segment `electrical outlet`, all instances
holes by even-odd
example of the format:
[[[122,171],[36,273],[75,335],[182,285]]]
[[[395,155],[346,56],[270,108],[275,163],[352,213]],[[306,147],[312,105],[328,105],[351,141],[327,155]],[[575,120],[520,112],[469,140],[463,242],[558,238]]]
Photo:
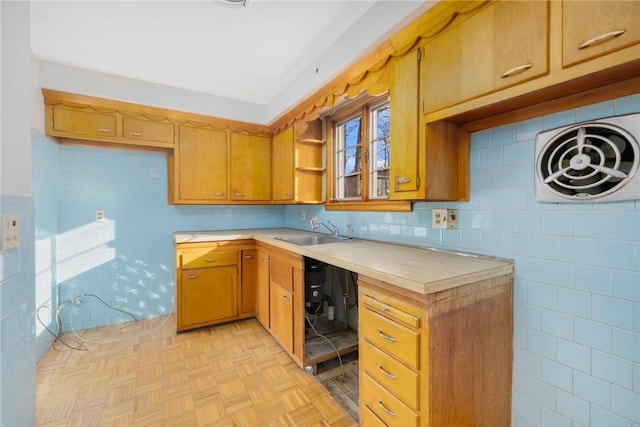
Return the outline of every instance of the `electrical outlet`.
[[[97,209],[95,212],[95,221],[98,222],[102,222],[106,219],[105,218],[104,210],[100,209]]]
[[[458,229],[458,210],[456,209],[447,209],[447,228],[452,229]]]
[[[18,247],[20,243],[19,226],[19,214],[3,214],[1,217],[2,224],[1,225],[1,234],[2,239],[0,248],[4,251],[10,249]]]
[[[300,218],[301,220],[305,220],[306,218],[306,214],[305,210],[301,210],[300,213]]]
[[[447,229],[447,209],[432,209],[432,227],[435,229]]]

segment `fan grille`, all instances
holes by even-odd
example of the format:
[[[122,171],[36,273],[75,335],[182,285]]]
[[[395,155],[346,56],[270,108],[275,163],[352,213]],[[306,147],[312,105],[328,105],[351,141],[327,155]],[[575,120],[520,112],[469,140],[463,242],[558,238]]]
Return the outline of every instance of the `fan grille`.
[[[612,194],[629,182],[638,169],[639,148],[636,139],[623,129],[611,124],[593,122],[569,127],[548,141],[541,149],[536,166],[538,179],[560,198],[571,199],[596,199]]]

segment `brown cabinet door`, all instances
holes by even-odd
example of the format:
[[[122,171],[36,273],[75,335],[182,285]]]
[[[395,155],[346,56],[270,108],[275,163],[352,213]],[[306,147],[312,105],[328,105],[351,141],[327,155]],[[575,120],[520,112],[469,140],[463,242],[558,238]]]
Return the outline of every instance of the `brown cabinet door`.
[[[68,136],[86,139],[89,137],[115,137],[117,132],[116,125],[117,119],[115,115],[90,111],[75,110],[56,106],[53,109],[53,114],[52,129],[57,135],[61,135],[65,133],[69,134]]]
[[[270,320],[271,334],[275,337],[285,350],[291,354],[293,353],[293,294],[272,280],[270,284]]]
[[[389,147],[390,151],[390,187],[389,200],[414,199],[419,185],[419,126],[420,121],[419,96],[419,50],[415,50],[404,56],[394,60],[391,66],[390,111],[390,129],[391,135]],[[402,193],[411,192],[407,197]]]
[[[231,171],[230,178],[231,200],[242,201],[269,201],[271,197],[271,139],[267,137],[236,133],[230,133],[230,159]]]
[[[242,277],[240,293],[240,314],[255,314],[257,309],[258,275],[258,255],[256,250],[243,250],[241,254],[242,260]]]
[[[174,173],[177,174],[176,180],[179,187],[179,201],[202,202],[227,199],[227,132],[181,126]]]
[[[123,118],[123,137],[126,139],[155,142],[170,147],[174,146],[175,136],[175,126],[171,123],[153,122],[153,121],[128,118]]]
[[[269,256],[266,252],[258,251],[258,272],[257,287],[258,285],[257,293],[258,297],[257,306],[257,317],[259,321],[265,328],[270,329],[270,293],[269,289],[270,285],[270,261]]]
[[[548,73],[549,25],[549,1],[498,1],[485,7],[469,19],[448,29],[425,45],[425,55],[421,67],[425,106],[425,113],[429,113],[544,75]]]
[[[237,266],[225,266],[210,268],[186,269],[181,271],[179,297],[179,322],[178,329],[201,326],[223,319],[236,317],[237,311]]]
[[[288,201],[294,199],[294,186],[293,181],[294,169],[293,128],[289,127],[278,134],[274,135],[272,143],[272,165],[273,201]]]
[[[564,0],[563,5],[562,21],[563,59],[563,66],[568,67],[640,43],[640,4],[637,0],[611,1],[588,1]],[[640,57],[640,47],[637,53]]]

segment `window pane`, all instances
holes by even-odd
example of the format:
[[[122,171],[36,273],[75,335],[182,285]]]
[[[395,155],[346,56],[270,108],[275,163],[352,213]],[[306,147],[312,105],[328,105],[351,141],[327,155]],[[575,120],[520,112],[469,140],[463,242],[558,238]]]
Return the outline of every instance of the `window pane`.
[[[388,198],[389,184],[389,137],[390,125],[389,114],[390,110],[389,103],[371,110],[371,132],[369,142],[369,155],[370,173],[369,198]]]
[[[362,148],[361,115],[336,125],[336,163],[336,197],[340,200],[361,197]]]

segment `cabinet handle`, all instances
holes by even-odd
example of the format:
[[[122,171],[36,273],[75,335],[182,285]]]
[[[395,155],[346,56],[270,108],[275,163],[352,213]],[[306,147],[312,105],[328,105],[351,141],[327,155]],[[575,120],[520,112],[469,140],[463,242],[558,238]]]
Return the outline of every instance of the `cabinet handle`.
[[[408,178],[404,177],[400,177],[396,179],[396,184],[406,184],[411,182],[412,180]]]
[[[627,31],[623,29],[624,30],[616,30],[605,33],[592,38],[582,43],[577,49],[584,49],[596,44],[600,43],[619,36],[625,33]]]
[[[255,258],[251,255],[245,255],[244,258],[247,259],[252,259]]]
[[[215,262],[218,260],[214,258],[209,258],[205,260],[207,261],[206,262],[210,263]]]
[[[379,401],[377,402],[380,408],[389,415],[394,417],[396,416],[395,412],[394,412],[386,407],[381,400],[377,400]]]
[[[285,301],[289,301],[289,297],[285,295],[284,297],[283,295],[283,297]]]
[[[381,305],[380,310],[381,308],[381,311],[385,312],[389,312],[392,310],[387,306],[385,305]]]
[[[96,131],[102,133],[106,133],[111,132],[110,129],[103,128],[100,128],[96,129]]]
[[[189,279],[195,279],[199,277],[199,275],[190,275],[186,277]]]
[[[245,195],[241,193],[236,192],[234,195],[236,197],[244,197]]]
[[[264,263],[268,262],[268,259],[266,258],[264,258],[260,260]]]
[[[288,192],[287,195],[289,197],[293,196],[292,195],[292,193]]]
[[[396,376],[391,373],[387,371],[380,365],[379,364],[378,369],[382,374],[391,379],[395,380],[396,378]]]
[[[218,192],[213,194],[217,197],[224,196],[224,193],[222,192]]]
[[[138,132],[129,132],[128,135],[131,136],[135,136],[137,137],[142,136],[142,133]]]
[[[533,63],[529,63],[521,65],[520,65],[510,69],[505,72],[501,77],[502,78],[507,78],[513,75],[515,75],[525,71],[533,67]]]
[[[378,335],[382,338],[390,342],[395,342],[397,341],[396,338],[393,337],[385,334],[380,330],[378,330]]]

